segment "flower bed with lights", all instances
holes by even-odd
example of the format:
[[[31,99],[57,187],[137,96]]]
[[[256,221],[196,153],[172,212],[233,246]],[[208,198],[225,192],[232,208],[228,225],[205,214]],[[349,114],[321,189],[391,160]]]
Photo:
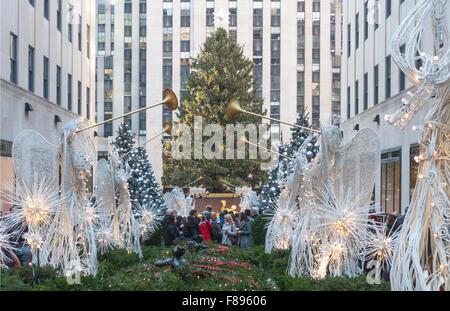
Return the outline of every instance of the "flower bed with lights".
[[[40,269],[40,283],[33,288],[33,272],[31,266],[17,269],[3,270],[1,274],[0,290],[48,290],[52,291],[71,290],[90,290],[109,291],[113,290],[138,291],[157,291],[161,290],[178,291],[192,291],[229,290],[234,291],[273,290],[389,290],[389,284],[384,282],[380,285],[368,285],[365,276],[353,279],[347,278],[328,278],[320,281],[290,277],[285,274],[289,258],[289,251],[278,251],[271,254],[265,254],[263,246],[257,246],[246,249],[241,249],[234,247],[227,247],[211,244],[208,253],[199,253],[187,251],[184,257],[190,264],[192,271],[183,277],[168,267],[155,267],[155,261],[169,258],[171,249],[167,248],[151,246],[142,246],[143,258],[139,259],[138,254],[129,254],[124,250],[117,250],[111,251],[99,257],[99,270],[97,276],[82,276],[79,284],[70,285],[65,278],[58,276],[58,271],[47,267]]]

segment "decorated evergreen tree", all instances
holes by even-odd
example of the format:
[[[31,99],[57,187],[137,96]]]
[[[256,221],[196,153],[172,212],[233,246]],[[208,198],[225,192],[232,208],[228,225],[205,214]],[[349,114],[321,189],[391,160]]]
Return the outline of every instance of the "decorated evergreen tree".
[[[186,87],[188,91],[185,95],[179,109],[178,123],[188,125],[193,133],[194,117],[203,117],[203,125],[210,124],[217,124],[225,128],[227,124],[234,123],[226,117],[226,108],[231,99],[238,99],[243,109],[259,114],[263,113],[262,102],[257,93],[258,86],[253,77],[254,62],[244,56],[243,49],[223,28],[219,28],[216,32],[209,36],[203,46],[201,52],[196,59],[192,59],[191,72]],[[170,158],[165,162],[163,182],[164,186],[181,186],[189,184],[200,177],[203,179],[195,186],[202,186],[216,192],[224,191],[225,187],[221,182],[221,178],[235,185],[243,185],[256,186],[261,180],[265,181],[266,173],[261,169],[260,160],[248,160],[248,148],[246,160],[197,159],[178,160]],[[246,115],[242,115],[237,122],[245,126],[249,124],[261,124],[259,118]],[[205,137],[202,142],[205,143],[210,137]],[[223,150],[223,158],[225,158],[225,150]]]
[[[292,136],[289,144],[279,146],[278,152],[287,157],[280,157],[279,162],[269,170],[268,177],[268,183],[263,186],[261,190],[260,201],[260,206],[264,208],[276,202],[278,199],[282,190],[279,184],[279,179],[285,179],[288,175],[292,173],[292,167],[290,166],[290,162],[288,158],[292,158],[308,137],[309,133],[308,131],[295,127],[291,127],[291,132]],[[307,144],[307,158],[311,161],[316,157],[320,146],[316,139]],[[297,125],[305,127],[310,127],[308,116],[298,115],[296,122]]]
[[[132,151],[131,151],[134,147],[135,140],[131,131],[127,123],[125,122],[118,128],[118,137],[112,142],[115,146],[115,150],[120,156],[125,155],[122,159],[122,161],[130,166],[131,176],[128,180],[128,185],[133,205],[133,210],[135,210],[138,206],[150,208],[159,212],[159,214],[163,214],[166,209],[165,203],[161,196],[161,191],[160,186],[156,180],[151,164],[148,159],[148,154],[144,148],[138,148]]]

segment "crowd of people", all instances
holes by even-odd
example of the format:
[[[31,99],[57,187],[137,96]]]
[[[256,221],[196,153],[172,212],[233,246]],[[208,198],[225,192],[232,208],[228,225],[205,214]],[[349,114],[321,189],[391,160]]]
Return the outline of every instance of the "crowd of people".
[[[208,206],[205,211],[200,214],[195,210],[190,211],[189,216],[185,217],[177,215],[176,211],[168,211],[163,221],[163,240],[165,246],[170,246],[174,244],[175,239],[186,240],[195,240],[200,234],[204,242],[214,242],[231,246],[235,245],[243,248],[247,248],[252,245],[252,240],[251,223],[255,218],[260,216],[257,210],[251,209],[244,210],[246,212],[235,213],[225,210],[219,213],[213,211],[211,206]]]

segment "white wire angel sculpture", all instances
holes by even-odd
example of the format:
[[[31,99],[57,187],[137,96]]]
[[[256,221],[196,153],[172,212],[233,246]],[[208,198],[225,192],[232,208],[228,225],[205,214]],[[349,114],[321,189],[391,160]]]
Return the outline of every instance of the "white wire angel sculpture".
[[[131,200],[128,188],[128,178],[130,177],[129,168],[121,162],[117,153],[111,154],[109,162],[103,159],[99,161],[97,168],[97,177],[96,198],[102,203],[102,207],[104,214],[109,215],[107,219],[103,219],[97,231],[99,239],[102,243],[102,249],[105,250],[112,246],[125,249],[130,252],[135,252],[141,256],[140,238],[139,225],[133,213]],[[107,228],[109,222],[111,229]],[[111,237],[114,241],[110,241]]]
[[[322,127],[321,144],[321,149],[318,156],[314,162],[310,164],[303,163],[299,195],[300,209],[300,219],[294,232],[292,251],[288,271],[292,276],[305,275],[320,279],[327,275],[338,276],[355,276],[363,271],[358,261],[362,258],[361,250],[366,240],[369,227],[368,218],[372,190],[374,186],[376,173],[380,165],[380,143],[377,134],[369,129],[363,129],[347,142],[343,141],[338,127],[334,126]]]
[[[255,191],[254,191],[250,188],[244,188],[242,193],[240,193],[242,197],[239,205],[241,213],[248,209],[250,209],[255,205],[258,203],[258,197]]]
[[[172,211],[176,211],[179,216],[185,217],[189,216],[191,210],[195,209],[195,202],[191,196],[185,196],[183,190],[179,188],[175,188],[170,192],[166,193],[163,198],[167,205],[167,209]]]
[[[393,115],[385,115],[385,121],[404,129],[417,112],[424,109],[428,111],[421,126],[412,129],[419,131],[420,155],[415,159],[419,163],[418,178],[408,211],[405,218],[393,256],[391,274],[391,286],[393,290],[450,290],[449,274],[450,240],[449,232],[450,218],[449,184],[450,132],[449,124],[450,112],[450,94],[449,89],[450,67],[450,48],[447,18],[450,14],[449,0],[424,0],[419,2],[398,28],[392,41],[392,57],[401,69],[417,88],[403,104],[400,110]],[[430,45],[423,44],[424,40],[433,43],[427,51],[423,49]],[[421,68],[415,65],[421,63]]]
[[[277,202],[269,207],[265,215],[269,217],[270,221],[267,227],[267,231],[265,243],[265,252],[270,253],[275,249],[287,249],[291,247],[295,229],[300,221],[301,214],[299,209],[300,205],[299,196],[303,191],[305,170],[307,170],[309,165],[307,154],[307,145],[316,137],[311,134],[305,141],[297,152],[292,160],[288,165],[292,167],[292,173],[284,180],[279,177],[279,182],[283,189]]]

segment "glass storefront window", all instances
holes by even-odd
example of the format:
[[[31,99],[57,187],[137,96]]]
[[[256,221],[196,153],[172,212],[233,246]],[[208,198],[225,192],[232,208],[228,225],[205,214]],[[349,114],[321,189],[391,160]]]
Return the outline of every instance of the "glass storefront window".
[[[382,153],[381,158],[381,210],[387,214],[391,214],[395,212],[401,213],[401,203],[400,199],[401,191],[401,150],[396,150]]]

